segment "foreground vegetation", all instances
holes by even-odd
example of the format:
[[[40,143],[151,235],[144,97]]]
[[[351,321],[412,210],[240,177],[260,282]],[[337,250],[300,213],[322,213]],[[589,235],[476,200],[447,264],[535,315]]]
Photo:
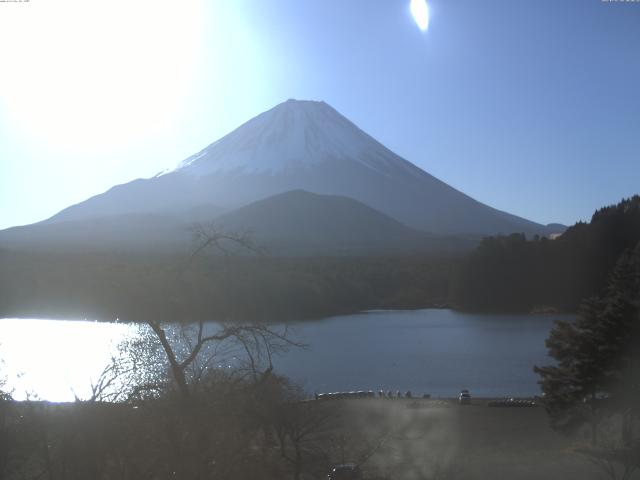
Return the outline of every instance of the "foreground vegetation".
[[[455,401],[366,399],[329,401],[299,401],[298,392],[284,381],[274,376],[269,382],[254,384],[219,378],[211,382],[186,405],[181,398],[169,395],[153,400],[116,404],[90,402],[56,405],[37,403],[3,403],[0,429],[3,479],[139,479],[144,478],[171,479],[325,479],[331,465],[354,461],[362,466],[365,480],[472,479],[502,478],[563,480],[568,478],[593,479],[611,478],[588,452],[590,443],[584,435],[563,436],[549,427],[544,408],[490,408],[485,400],[474,400],[471,405],[458,405]],[[623,463],[612,461],[611,466],[618,475],[625,469]]]
[[[177,393],[167,392],[153,399],[131,401],[115,404],[92,401],[58,405],[37,402],[3,403],[0,429],[2,457],[0,479],[134,479],[149,478],[210,479],[300,478],[296,470],[315,468],[320,459],[296,458],[302,445],[299,430],[312,427],[312,433],[317,436],[329,414],[322,409],[310,411],[307,404],[298,402],[297,393],[282,380],[274,376],[267,381],[255,383],[230,376],[209,379],[200,385],[200,389],[187,400]]]

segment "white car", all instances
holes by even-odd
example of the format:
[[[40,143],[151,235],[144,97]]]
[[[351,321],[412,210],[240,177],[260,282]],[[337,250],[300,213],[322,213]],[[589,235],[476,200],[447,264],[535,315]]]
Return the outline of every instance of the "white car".
[[[471,403],[471,395],[469,391],[469,390],[464,389],[462,390],[461,390],[458,397],[459,403],[459,404],[463,405],[467,405]]]

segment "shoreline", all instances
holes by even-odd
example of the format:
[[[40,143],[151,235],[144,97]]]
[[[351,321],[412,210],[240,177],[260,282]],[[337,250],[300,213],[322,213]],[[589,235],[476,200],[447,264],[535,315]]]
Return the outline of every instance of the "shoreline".
[[[326,320],[338,317],[354,315],[362,315],[380,313],[407,312],[416,312],[424,310],[450,310],[455,313],[473,315],[497,315],[501,316],[516,315],[541,315],[545,316],[558,315],[577,315],[577,312],[553,308],[536,309],[529,311],[483,310],[468,310],[452,305],[438,303],[414,307],[392,306],[387,307],[355,310],[346,310],[321,316],[308,316],[295,319],[287,318],[285,320],[259,319],[229,320],[228,323],[239,324],[249,324],[253,323],[270,325],[303,323]],[[7,320],[45,320],[104,323],[139,324],[145,324],[154,320],[111,318],[58,314],[54,313],[44,316],[33,313],[27,314],[0,315],[0,321]],[[175,320],[160,320],[161,323],[194,324],[201,321],[207,323],[221,323],[221,320],[193,318],[187,321]]]

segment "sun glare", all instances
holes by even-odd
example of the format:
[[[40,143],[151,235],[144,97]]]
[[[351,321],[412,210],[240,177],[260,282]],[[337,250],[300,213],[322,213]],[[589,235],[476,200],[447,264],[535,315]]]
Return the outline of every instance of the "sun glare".
[[[2,51],[3,73],[0,77],[0,94],[14,125],[33,139],[59,145],[80,147],[127,141],[151,131],[170,127],[192,80],[199,33],[200,4],[195,1],[169,1],[141,0],[134,2],[117,0],[108,2],[77,0],[63,0],[54,2],[11,3],[0,18],[0,43]]]
[[[429,9],[426,0],[411,0],[410,5],[410,10],[413,17],[420,30],[425,31],[429,28]]]
[[[136,327],[128,324],[99,323],[87,321],[34,320],[28,319],[1,319],[0,326],[3,341],[0,345],[0,352],[3,363],[3,374],[13,397],[18,400],[23,400],[31,396],[57,402],[73,401],[76,395],[81,398],[88,398],[91,394],[91,384],[96,381],[102,371],[109,366],[117,346],[120,342],[136,334]],[[29,348],[24,347],[24,338],[29,338]]]

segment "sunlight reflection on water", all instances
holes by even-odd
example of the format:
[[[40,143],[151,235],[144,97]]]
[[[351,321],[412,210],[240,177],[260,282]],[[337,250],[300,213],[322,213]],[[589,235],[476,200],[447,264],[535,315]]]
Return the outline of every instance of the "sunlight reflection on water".
[[[89,398],[91,391],[91,384],[109,364],[120,342],[140,334],[140,326],[126,323],[103,323],[87,321],[41,320],[23,319],[1,319],[0,324],[0,357],[2,361],[0,368],[0,375],[6,379],[6,388],[15,399],[24,399],[28,397],[53,401],[71,401],[77,396],[81,398]]]

